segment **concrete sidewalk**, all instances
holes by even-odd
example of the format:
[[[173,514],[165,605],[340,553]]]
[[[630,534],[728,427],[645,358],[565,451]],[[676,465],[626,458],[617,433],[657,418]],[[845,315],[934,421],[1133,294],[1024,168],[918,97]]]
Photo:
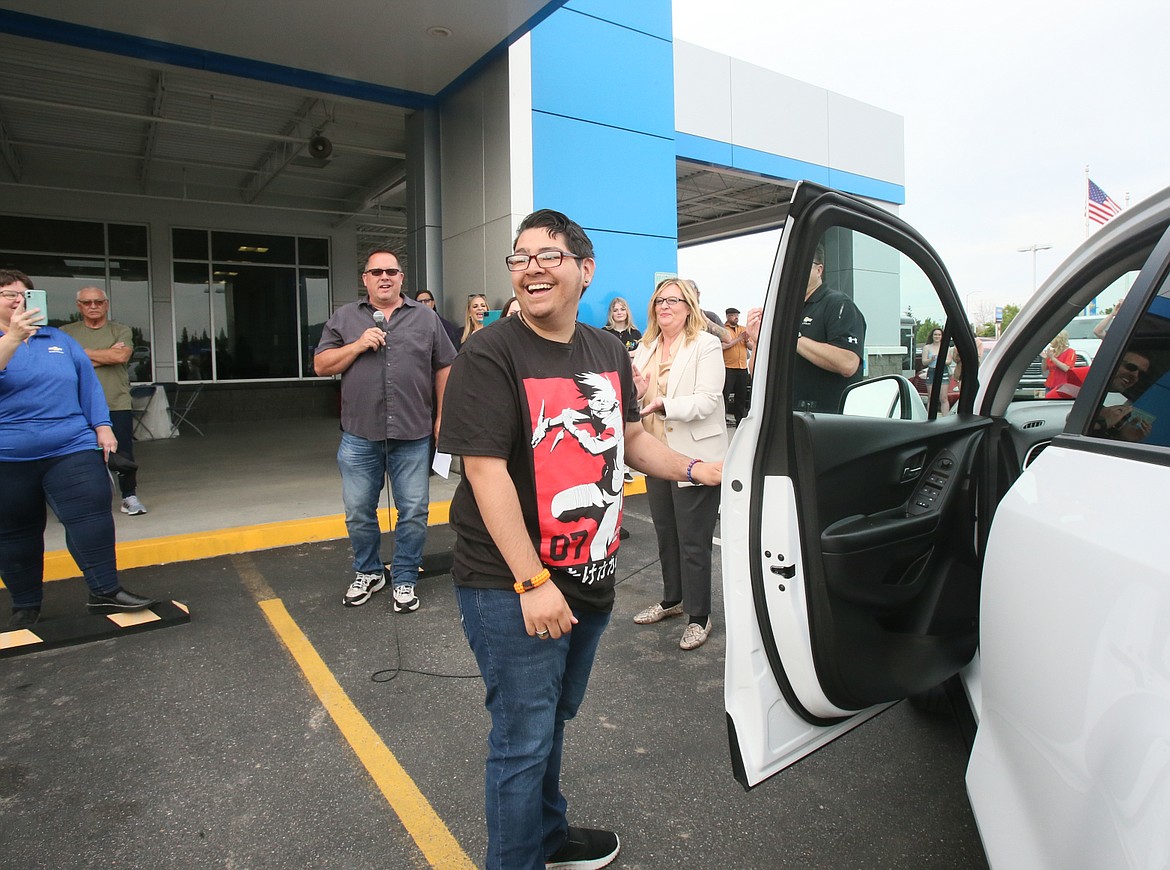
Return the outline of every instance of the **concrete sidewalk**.
[[[341,433],[337,419],[309,419],[298,421],[259,421],[246,424],[206,424],[203,437],[185,430],[179,438],[135,443],[135,456],[139,465],[138,494],[149,513],[133,517],[120,513],[120,496],[113,499],[120,568],[124,569],[345,537],[340,478],[335,457]],[[64,529],[51,514],[46,534],[46,579],[59,579],[80,574],[65,549]],[[431,477],[432,524],[446,523],[446,509],[460,478],[454,473],[448,481],[436,475]],[[388,507],[383,503],[383,527],[389,529]]]

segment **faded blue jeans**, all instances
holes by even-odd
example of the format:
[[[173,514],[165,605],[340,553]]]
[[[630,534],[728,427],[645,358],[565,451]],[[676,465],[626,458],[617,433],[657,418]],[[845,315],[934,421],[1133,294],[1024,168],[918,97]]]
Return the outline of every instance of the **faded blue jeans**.
[[[545,860],[563,845],[567,836],[566,801],[559,788],[564,724],[575,716],[584,696],[598,645],[611,614],[579,609],[573,611],[579,622],[562,638],[542,640],[526,634],[518,594],[511,590],[456,587],[463,628],[486,685],[486,706],[492,718],[485,778],[485,800],[488,835],[487,870],[544,870]]]
[[[353,570],[364,573],[382,573],[384,564],[380,555],[381,532],[377,517],[378,502],[388,474],[394,502],[398,515],[395,530],[395,550],[391,565],[392,585],[412,585],[416,584],[426,538],[429,504],[430,439],[371,441],[343,431],[337,457],[342,480],[342,491],[346,525],[353,554]]]

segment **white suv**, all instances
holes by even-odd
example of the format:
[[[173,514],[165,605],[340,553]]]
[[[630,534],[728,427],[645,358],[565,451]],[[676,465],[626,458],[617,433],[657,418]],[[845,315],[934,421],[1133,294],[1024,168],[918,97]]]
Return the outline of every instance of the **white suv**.
[[[1170,561],[1158,543],[1170,472],[1170,190],[1130,208],[1094,234],[1056,270],[981,363],[957,291],[931,246],[906,224],[871,204],[804,182],[794,192],[768,292],[755,372],[755,404],[735,434],[724,469],[721,526],[727,637],[725,697],[734,774],[750,788],[901,699],[945,688],[968,704],[978,725],[966,778],[971,803],[992,867],[1167,867],[1170,861]],[[866,318],[869,372],[881,370],[880,348],[896,347],[902,311],[939,312],[966,370],[950,414],[939,415],[937,387],[924,420],[914,388],[899,374],[877,376],[847,389],[839,413],[792,411],[796,343],[813,256],[819,245],[825,250],[824,281],[851,296]],[[1015,391],[1028,366],[1077,311],[1119,280],[1133,284],[1075,400],[1019,401]]]

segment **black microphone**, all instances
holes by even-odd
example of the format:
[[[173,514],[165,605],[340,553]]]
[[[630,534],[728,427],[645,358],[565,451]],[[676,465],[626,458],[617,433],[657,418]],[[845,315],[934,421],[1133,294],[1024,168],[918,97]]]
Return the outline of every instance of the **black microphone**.
[[[384,336],[387,336],[387,339],[379,350],[385,350],[386,346],[388,342],[388,338],[386,329],[385,316],[383,311],[375,309],[373,316],[375,323],[383,332]]]

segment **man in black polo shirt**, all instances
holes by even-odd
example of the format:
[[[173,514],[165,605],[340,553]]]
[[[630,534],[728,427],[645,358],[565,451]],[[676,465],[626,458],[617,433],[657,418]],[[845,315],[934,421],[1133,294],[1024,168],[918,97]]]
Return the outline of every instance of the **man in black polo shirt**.
[[[391,570],[395,613],[411,612],[420,607],[415,588],[426,536],[429,505],[430,438],[439,431],[440,420],[433,418],[433,411],[441,406],[448,373],[455,351],[435,311],[402,294],[404,275],[395,252],[379,249],[370,253],[362,277],[369,297],[339,308],[325,325],[313,361],[317,375],[341,375],[341,441],[337,459],[342,478],[346,523],[352,549],[355,577],[344,597],[345,606],[360,606],[385,585],[377,507],[388,474],[398,516]]]
[[[862,314],[850,297],[823,284],[824,262],[824,247],[817,245],[806,291],[803,315],[797,339],[798,358],[794,374],[794,409],[800,411],[817,411],[825,413],[839,413],[841,396],[847,386],[860,380],[863,374],[862,357],[864,350],[866,324]]]

